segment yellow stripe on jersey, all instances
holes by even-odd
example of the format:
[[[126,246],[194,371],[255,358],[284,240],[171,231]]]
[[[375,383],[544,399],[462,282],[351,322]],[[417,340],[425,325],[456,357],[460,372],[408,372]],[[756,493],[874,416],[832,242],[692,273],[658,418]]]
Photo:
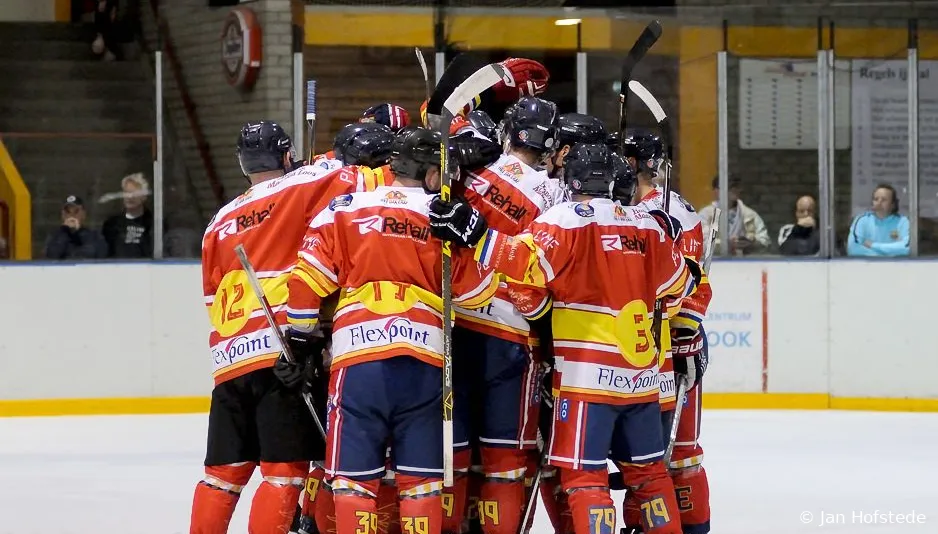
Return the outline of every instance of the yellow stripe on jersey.
[[[435,310],[438,314],[442,314],[443,302],[440,296],[417,286],[410,284],[385,281],[367,282],[358,288],[346,290],[337,307],[337,312],[349,305],[360,303],[371,312],[381,315],[401,315],[411,309],[418,302],[422,303]]]
[[[553,339],[585,343],[596,343],[616,347],[625,361],[638,368],[643,368],[652,364],[656,352],[651,332],[651,322],[648,318],[647,306],[641,300],[633,300],[624,306],[615,316],[605,313],[565,308],[555,308],[552,318]]]
[[[596,389],[577,388],[573,387],[561,386],[560,390],[561,394],[565,392],[590,395],[627,399],[652,396],[658,393],[657,389],[649,392],[641,393],[622,393]]]
[[[293,273],[320,297],[324,298],[338,290],[338,286],[323,273],[318,269],[307,262],[301,259],[294,268]]]

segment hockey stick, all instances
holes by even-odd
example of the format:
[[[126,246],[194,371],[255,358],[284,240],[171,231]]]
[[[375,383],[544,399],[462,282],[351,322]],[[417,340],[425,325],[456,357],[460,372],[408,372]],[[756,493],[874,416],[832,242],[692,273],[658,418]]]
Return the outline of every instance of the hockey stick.
[[[276,323],[271,306],[261,285],[253,266],[248,258],[243,244],[240,244],[235,247],[234,251],[247,275],[250,284],[259,301],[261,308],[265,315],[269,325],[276,335],[277,339],[288,362],[293,363],[296,361],[293,355],[281,329]],[[304,392],[302,396],[311,414],[318,429],[324,440],[326,439],[326,433],[312,402],[311,396],[308,392]]]
[[[306,104],[306,113],[305,117],[307,122],[309,143],[308,150],[307,162],[311,164],[314,156],[315,144],[316,101],[316,80],[308,80],[306,84],[306,93],[307,97]]]
[[[422,71],[423,78],[425,83],[425,88],[426,98],[428,106],[431,95],[431,88],[429,78],[427,65],[423,53],[419,47],[415,47],[415,53],[420,67]]]
[[[661,36],[662,32],[660,22],[656,20],[648,24],[631,48],[622,66],[619,94],[619,119],[618,130],[620,134],[620,153],[623,152],[626,126],[627,102],[629,82],[634,68]]]
[[[669,469],[670,461],[672,457],[674,447],[676,442],[680,419],[683,409],[683,399],[687,392],[688,386],[686,379],[683,376],[677,388],[675,408],[669,431],[669,439],[663,459],[665,468]],[[712,258],[718,229],[717,226],[721,210],[716,208],[711,219],[710,234],[704,251],[703,262],[703,272],[707,274]]]
[[[438,126],[441,137],[440,173],[442,180],[440,196],[445,203],[451,199],[451,186],[455,170],[449,165],[448,150],[451,123],[455,116],[478,95],[511,75],[499,64],[490,64],[478,70],[461,83],[445,101],[443,106],[441,120]],[[452,325],[451,250],[449,241],[443,241],[442,247],[443,257],[442,280],[444,357],[443,368],[443,441],[444,463],[444,487],[452,487],[454,474],[453,427],[452,350]]]

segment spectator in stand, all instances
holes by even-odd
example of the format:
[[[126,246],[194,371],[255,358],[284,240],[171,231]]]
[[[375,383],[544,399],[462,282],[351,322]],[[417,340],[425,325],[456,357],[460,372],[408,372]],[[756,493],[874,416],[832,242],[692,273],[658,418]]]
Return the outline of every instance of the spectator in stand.
[[[96,36],[92,43],[92,50],[96,55],[101,56],[104,61],[113,61],[119,57],[119,50],[117,40],[117,24],[118,4],[118,0],[98,0],[94,15],[94,24]]]
[[[813,255],[819,252],[820,244],[819,233],[816,222],[816,201],[810,194],[801,197],[796,201],[795,208],[796,223],[784,225],[779,231],[778,242],[781,255]]]
[[[757,212],[743,203],[740,199],[742,189],[738,180],[732,178],[729,183],[728,208],[728,233],[730,253],[734,255],[746,255],[765,253],[770,245],[770,239],[764,222]],[[703,235],[708,237],[714,212],[719,205],[719,179],[714,177],[712,184],[714,201],[709,205],[702,208],[699,213],[703,224]],[[724,237],[718,235],[714,245],[719,245]]]
[[[147,181],[141,173],[135,173],[122,178],[121,185],[124,211],[108,218],[103,224],[102,233],[107,243],[109,258],[134,259],[153,258],[153,214],[146,206],[146,201],[150,193]]]
[[[899,201],[895,188],[888,184],[881,184],[874,190],[871,210],[857,216],[852,223],[847,241],[847,252],[849,256],[887,257],[906,256],[910,254],[909,239],[909,221],[906,216],[899,214]]]
[[[67,197],[61,213],[62,225],[55,231],[48,236],[45,251],[46,258],[55,260],[78,259],[95,259],[107,257],[107,246],[101,235],[83,226],[86,217],[86,213],[81,199],[73,194]]]

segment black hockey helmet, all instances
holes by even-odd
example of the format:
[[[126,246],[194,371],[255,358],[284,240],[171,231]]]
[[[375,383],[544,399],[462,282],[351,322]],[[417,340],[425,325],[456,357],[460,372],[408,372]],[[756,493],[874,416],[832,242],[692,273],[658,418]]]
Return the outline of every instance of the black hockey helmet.
[[[242,171],[245,175],[277,170],[285,170],[284,155],[291,153],[293,148],[291,139],[277,123],[269,121],[257,121],[247,123],[242,127],[237,144],[237,155]]]
[[[605,143],[611,150],[618,153],[620,145],[621,135],[617,130],[613,132],[609,132],[606,138]]]
[[[634,197],[638,184],[637,178],[633,169],[622,157],[610,150],[614,163],[614,183],[612,191],[612,198],[619,201],[624,204],[630,204]]]
[[[336,136],[333,147],[336,159],[342,161],[343,165],[361,165],[374,168],[387,164],[391,156],[391,146],[394,140],[395,136],[389,127],[376,122],[366,122],[349,124],[343,127]]]
[[[611,151],[602,143],[586,144],[580,143],[573,146],[564,161],[564,181],[572,193],[597,197],[612,198],[616,172],[616,164]]]
[[[585,143],[589,144],[602,143],[606,142],[607,134],[606,129],[601,120],[596,117],[584,114],[576,113],[567,113],[559,116],[558,124],[559,126],[559,146],[572,146],[578,143]]]
[[[628,158],[635,158],[635,169],[636,174],[644,172],[649,174],[653,177],[657,176],[658,169],[663,160],[663,144],[661,138],[657,133],[648,130],[630,129],[625,132],[624,149],[623,157]]]
[[[394,174],[403,178],[418,180],[424,180],[427,170],[433,167],[439,167],[441,159],[441,133],[426,128],[414,126],[409,126],[402,129],[395,137],[391,146],[391,157],[390,168]]]
[[[506,110],[502,126],[502,135],[509,140],[511,146],[528,148],[542,155],[552,152],[558,148],[558,118],[557,107],[555,103],[535,97],[527,96],[522,98]]]
[[[481,110],[474,110],[467,114],[467,121],[485,137],[493,141],[497,142],[497,136],[496,132],[497,126],[491,117],[485,112]]]

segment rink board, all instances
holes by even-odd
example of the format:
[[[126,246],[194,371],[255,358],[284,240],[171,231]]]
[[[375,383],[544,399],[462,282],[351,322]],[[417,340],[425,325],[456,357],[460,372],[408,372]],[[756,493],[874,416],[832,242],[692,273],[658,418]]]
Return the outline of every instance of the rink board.
[[[938,369],[935,352],[927,334],[931,329],[929,309],[938,298],[938,288],[928,283],[938,265],[932,261],[716,261],[711,270],[714,297],[706,322],[712,363],[707,373],[705,403],[706,408],[827,409],[938,411],[938,383],[929,379]],[[203,305],[199,264],[195,263],[62,264],[17,264],[0,267],[0,293],[8,305],[0,308],[5,335],[0,337],[0,354],[4,354],[0,383],[0,415],[183,413],[206,411],[211,387],[211,356],[207,348],[209,324]]]

